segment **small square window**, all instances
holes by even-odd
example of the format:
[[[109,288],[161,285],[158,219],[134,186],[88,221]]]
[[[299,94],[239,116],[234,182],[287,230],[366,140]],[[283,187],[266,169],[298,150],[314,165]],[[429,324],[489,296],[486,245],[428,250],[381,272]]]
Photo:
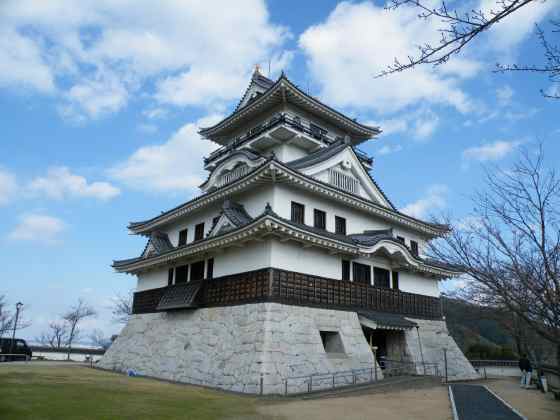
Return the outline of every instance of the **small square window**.
[[[417,256],[419,255],[419,251],[418,242],[411,240],[410,243],[411,250],[414,255]]]
[[[179,234],[178,246],[182,246],[186,245],[187,241],[188,229],[184,229],[180,231]]]
[[[326,229],[326,214],[323,210],[314,209],[314,227],[317,228],[322,229]]]
[[[194,240],[200,240],[204,238],[204,222],[202,223],[200,223],[195,226],[195,235]]]
[[[302,204],[295,202],[292,201],[291,206],[291,221],[296,222],[294,223],[304,224],[304,218],[305,206]]]
[[[335,216],[335,233],[337,234],[346,235],[346,219],[342,217],[338,216]]]
[[[345,353],[344,347],[342,341],[340,334],[336,331],[319,331],[320,333],[321,339],[324,349],[326,353],[337,354]]]

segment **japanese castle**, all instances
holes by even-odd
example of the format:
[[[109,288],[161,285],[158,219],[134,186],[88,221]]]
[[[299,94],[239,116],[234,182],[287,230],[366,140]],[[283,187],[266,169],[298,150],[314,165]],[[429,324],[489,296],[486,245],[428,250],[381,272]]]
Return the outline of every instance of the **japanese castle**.
[[[147,244],[139,257],[114,261],[115,271],[137,275],[137,286],[133,301],[133,316],[98,365],[103,368],[124,371],[131,369],[142,375],[248,393],[281,393],[291,378],[347,371],[374,371],[379,379],[389,363],[405,363],[418,373],[428,364],[444,369],[444,349],[447,357],[449,376],[453,379],[472,379],[478,376],[447,331],[438,286],[440,280],[462,274],[458,268],[425,257],[426,243],[449,232],[448,226],[429,223],[399,212],[371,175],[374,160],[356,147],[381,133],[381,129],[363,124],[333,109],[298,88],[283,73],[275,82],[264,76],[257,69],[234,112],[217,124],[200,130],[200,136],[221,146],[203,160],[209,177],[200,185],[201,193],[193,199],[147,220],[129,223],[129,232],[147,237]]]

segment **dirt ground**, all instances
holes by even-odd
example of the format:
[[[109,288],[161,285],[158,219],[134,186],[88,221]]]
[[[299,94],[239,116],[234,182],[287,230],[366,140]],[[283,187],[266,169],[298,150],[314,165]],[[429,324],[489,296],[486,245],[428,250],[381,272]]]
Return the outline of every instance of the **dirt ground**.
[[[387,420],[451,420],[452,416],[450,404],[446,387],[439,385],[431,387],[398,391],[368,393],[364,391],[356,396],[348,396],[310,400],[300,400],[284,403],[275,403],[258,408],[259,412],[266,416],[276,416],[287,419],[324,420],[356,420],[377,418]]]
[[[527,390],[519,388],[519,382],[514,379],[504,379],[502,380],[489,380],[481,383],[487,386],[500,397],[506,401],[514,408],[530,420],[560,420],[560,401],[555,401],[552,393],[545,394],[535,389]]]

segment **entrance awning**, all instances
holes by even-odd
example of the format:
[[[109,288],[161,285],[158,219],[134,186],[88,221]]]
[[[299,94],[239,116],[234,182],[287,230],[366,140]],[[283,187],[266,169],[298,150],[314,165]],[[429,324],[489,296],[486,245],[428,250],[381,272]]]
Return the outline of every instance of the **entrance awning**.
[[[359,311],[358,314],[359,321],[362,325],[371,329],[379,329],[402,330],[410,329],[417,326],[417,324],[404,318],[404,316],[396,314],[384,313],[369,311]]]
[[[201,286],[200,282],[195,283],[189,283],[172,286],[164,293],[156,309],[157,311],[167,310],[189,308],[194,308],[198,306],[194,302],[194,301]]]

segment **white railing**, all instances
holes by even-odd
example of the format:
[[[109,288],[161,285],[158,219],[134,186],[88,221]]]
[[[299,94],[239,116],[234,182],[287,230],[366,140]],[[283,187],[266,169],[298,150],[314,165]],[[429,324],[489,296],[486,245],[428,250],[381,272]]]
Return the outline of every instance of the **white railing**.
[[[216,187],[220,187],[229,183],[239,178],[240,178],[248,173],[250,169],[247,165],[243,165],[236,168],[222,175]]]
[[[359,182],[351,176],[346,175],[339,171],[330,169],[329,172],[329,183],[339,188],[344,190],[355,194],[358,192]]]

